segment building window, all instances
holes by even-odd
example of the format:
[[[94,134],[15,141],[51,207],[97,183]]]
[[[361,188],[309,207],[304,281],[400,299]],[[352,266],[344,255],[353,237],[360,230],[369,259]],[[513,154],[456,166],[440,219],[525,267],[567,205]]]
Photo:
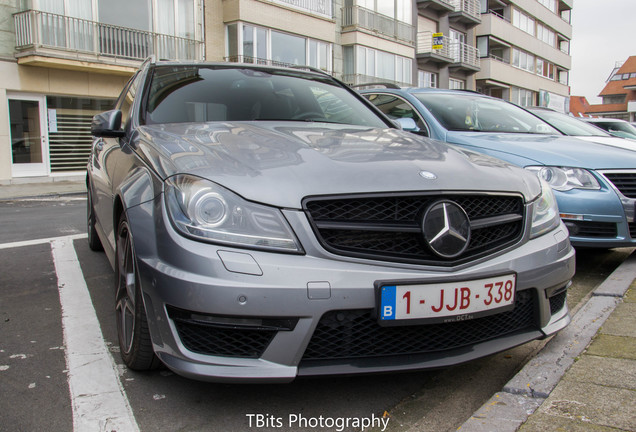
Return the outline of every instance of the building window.
[[[423,88],[438,88],[438,75],[435,73],[419,70],[418,71],[418,87]]]
[[[529,72],[535,73],[535,57],[527,52],[523,51],[513,48],[513,58],[512,65],[516,67],[520,68]]]
[[[345,69],[344,71],[345,79],[348,83],[359,84],[366,82],[381,81],[381,80],[395,82],[404,85],[410,86],[412,82],[412,59],[391,53],[370,48],[359,45],[352,47],[344,47],[344,61]],[[351,60],[351,56],[356,57]]]
[[[226,60],[250,63],[284,65],[307,65],[319,68],[326,71],[332,71],[332,44],[314,39],[284,33],[270,29],[239,23],[227,25],[227,35]]]
[[[569,72],[566,70],[558,70],[558,79],[559,83],[565,85],[569,85]]]
[[[518,28],[525,32],[534,36],[535,34],[535,19],[518,10],[514,8],[513,13],[513,25]]]
[[[557,4],[556,0],[537,0],[538,2],[547,8],[554,13],[557,13]]]
[[[465,81],[463,80],[456,79],[450,78],[449,81],[449,89],[456,90],[466,89],[465,88]]]
[[[540,23],[537,23],[537,38],[542,41],[554,47],[556,40],[556,35],[554,31]]]
[[[536,58],[536,73],[539,75],[549,79],[554,80],[554,73],[555,65],[541,58]]]
[[[529,90],[515,87],[511,87],[511,102],[512,102],[521,106],[534,106],[534,92]]]
[[[413,23],[412,14],[412,0],[356,0],[355,2],[357,6],[364,8],[409,24]]]

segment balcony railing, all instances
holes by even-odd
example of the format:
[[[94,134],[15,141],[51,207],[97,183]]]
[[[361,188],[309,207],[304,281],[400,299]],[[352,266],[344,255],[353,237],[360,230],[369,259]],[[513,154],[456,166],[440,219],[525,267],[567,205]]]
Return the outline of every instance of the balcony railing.
[[[71,17],[33,10],[29,10],[14,14],[16,38],[16,49],[20,51],[31,49],[48,48],[66,51],[133,60],[142,60],[153,54],[158,58],[186,60],[202,60],[202,42],[194,40],[122,27]]]
[[[408,83],[372,76],[361,74],[347,74],[343,76],[342,80],[346,83],[350,85],[375,84],[384,83],[390,83],[398,85],[400,87],[410,87],[414,85],[412,83]]]
[[[375,32],[404,41],[412,45],[415,41],[415,28],[414,26],[368,9],[357,6],[345,7],[342,10],[343,21],[342,27],[358,27]]]
[[[480,67],[479,53],[478,49],[467,44],[452,40],[446,36],[442,37],[442,49],[433,49],[433,33],[429,31],[425,32],[418,32],[417,37],[417,54],[436,54],[451,59],[451,63],[461,63],[476,68]]]
[[[461,63],[476,68],[480,68],[480,63],[479,50],[472,46],[464,43],[458,42],[451,42],[450,49],[450,53],[455,63]]]
[[[333,17],[333,0],[270,0],[274,3],[282,3],[290,6],[297,9],[303,10],[328,17]]]
[[[463,12],[472,17],[478,20],[481,20],[481,5],[480,0],[450,0],[450,2],[455,8],[455,12]]]
[[[438,55],[449,58],[453,58],[450,52],[450,48],[451,40],[446,36],[442,37],[442,49],[433,49],[433,33],[429,31],[423,32],[417,32],[417,46],[416,50],[417,54],[428,54],[430,53]]]

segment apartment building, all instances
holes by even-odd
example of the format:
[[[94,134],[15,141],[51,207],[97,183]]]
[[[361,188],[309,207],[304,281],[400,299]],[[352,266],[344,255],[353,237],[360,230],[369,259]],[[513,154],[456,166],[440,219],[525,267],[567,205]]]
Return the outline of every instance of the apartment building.
[[[563,112],[568,112],[569,80],[569,72],[571,68],[570,41],[572,36],[571,13],[573,0],[481,0],[481,22],[475,29],[477,46],[481,60],[481,69],[475,75],[477,90],[483,93],[508,100],[523,106],[539,105],[553,108]]]
[[[224,61],[278,65],[304,64],[319,68],[352,85],[381,82],[409,86],[472,89],[527,105],[564,106],[568,93],[569,52],[571,0],[0,0],[0,109],[0,185],[25,178],[56,179],[83,175],[91,144],[90,121],[94,114],[109,108],[130,76],[148,55],[169,59]]]
[[[386,81],[412,86],[415,37],[415,28],[412,23],[413,5],[412,0],[225,0],[221,2],[206,2],[206,31],[207,37],[206,52],[208,60],[222,60],[279,65],[306,64],[326,71],[350,84]],[[225,44],[212,44],[212,40],[225,40]]]
[[[32,178],[54,180],[71,176],[82,176],[91,145],[90,120],[94,114],[109,108],[130,76],[148,55],[169,59],[224,61],[280,65],[306,64],[329,72],[351,84],[382,81],[410,85],[414,83],[415,33],[413,0],[5,0],[0,2],[0,75],[7,78],[0,81],[0,184]]]
[[[122,88],[144,58],[152,54],[166,58],[203,59],[203,0],[7,0],[0,2],[0,128],[0,183],[4,184],[32,178],[54,180],[83,175],[91,145],[90,122],[93,115],[110,108]]]
[[[481,22],[481,5],[480,0],[417,0],[417,48],[416,52],[417,70],[417,86],[426,87],[475,90],[475,74],[481,70],[479,53],[475,45],[475,29]]]

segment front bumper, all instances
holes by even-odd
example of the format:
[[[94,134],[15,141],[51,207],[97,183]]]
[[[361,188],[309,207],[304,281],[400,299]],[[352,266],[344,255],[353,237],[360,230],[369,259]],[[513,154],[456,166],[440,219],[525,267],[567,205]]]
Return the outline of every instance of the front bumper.
[[[570,323],[564,292],[575,271],[575,258],[564,225],[540,237],[469,265],[442,269],[422,266],[381,263],[376,261],[338,257],[325,252],[318,244],[303,212],[285,211],[285,215],[306,251],[305,255],[282,254],[229,248],[185,239],[173,230],[165,214],[160,196],[156,200],[128,209],[149,326],[155,352],[168,367],[180,375],[203,380],[278,382],[292,381],[298,375],[348,374],[444,367],[492,354],[556,332]],[[304,356],[322,317],[329,312],[374,311],[376,307],[375,283],[380,280],[405,281],[439,280],[445,277],[468,280],[511,272],[517,274],[517,293],[524,291],[533,297],[532,325],[488,339],[415,355],[376,355],[305,360]],[[220,336],[216,331],[205,342],[189,340],[188,331],[197,329],[201,321],[224,330]],[[236,353],[219,351],[212,355],[202,350],[191,348],[201,343],[216,347],[223,342],[228,346],[248,345]],[[242,337],[241,331],[246,329],[250,332],[273,331],[261,350],[252,347],[253,339]],[[557,292],[563,300],[558,307],[550,306],[550,297]],[[218,341],[217,337],[232,339]]]
[[[571,244],[576,247],[615,248],[620,247],[636,247],[636,223],[635,219],[636,205],[636,200],[625,196],[603,176],[600,190],[585,190],[575,189],[565,192],[555,191],[561,217],[569,231]]]

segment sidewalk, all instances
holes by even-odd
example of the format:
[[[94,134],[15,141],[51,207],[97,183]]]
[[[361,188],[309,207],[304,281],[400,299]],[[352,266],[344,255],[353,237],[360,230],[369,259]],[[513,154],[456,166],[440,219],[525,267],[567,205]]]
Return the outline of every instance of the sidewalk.
[[[0,184],[0,200],[8,200],[28,198],[38,198],[60,196],[65,195],[86,194],[86,185],[84,176],[78,177],[49,178],[49,181],[23,179],[10,184]]]
[[[509,431],[532,432],[555,431],[636,431],[636,253],[632,253],[593,293],[587,302],[575,314],[570,325],[556,335],[500,392],[496,394],[457,430],[464,432],[504,432]]]

